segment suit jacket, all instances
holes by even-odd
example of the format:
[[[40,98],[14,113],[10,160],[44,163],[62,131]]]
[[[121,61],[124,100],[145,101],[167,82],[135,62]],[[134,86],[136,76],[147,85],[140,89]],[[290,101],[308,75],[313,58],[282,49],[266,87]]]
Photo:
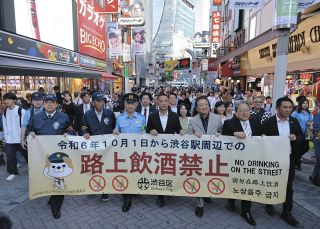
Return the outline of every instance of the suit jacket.
[[[155,106],[150,104],[149,111],[149,115],[152,113],[157,110]],[[139,105],[136,110],[136,112],[141,113],[143,115],[144,115],[144,111],[142,111],[142,107],[144,106],[140,105]]]
[[[209,114],[209,118],[207,130],[207,133],[205,133],[205,132],[201,119],[200,114],[198,114],[192,118],[191,119],[189,122],[188,130],[188,134],[193,134],[197,132],[203,134],[207,134],[210,135],[218,133],[222,128],[222,122],[219,116],[210,112]]]
[[[176,113],[168,111],[168,119],[167,124],[165,130],[163,130],[161,123],[159,112],[158,110],[149,115],[146,133],[150,133],[150,131],[154,129],[160,134],[171,134],[180,133],[181,129],[182,129],[180,124],[179,117]]]
[[[236,117],[235,116],[231,119],[227,120],[225,120],[222,130],[222,135],[233,136],[234,136],[234,132],[242,132],[244,131],[241,124],[240,120]],[[261,136],[263,133],[262,128],[260,122],[253,118],[250,118],[249,121],[252,133],[252,136]]]
[[[299,148],[301,144],[302,144],[304,140],[304,136],[301,128],[298,121],[294,118],[290,116],[289,119],[290,134],[294,134],[296,136],[296,140],[295,141],[291,141],[291,148],[292,154],[297,154],[300,152]],[[279,132],[277,123],[277,119],[276,115],[275,115],[270,118],[264,122],[262,127],[263,129],[263,133],[268,136],[279,136]]]
[[[81,126],[82,118],[84,115],[84,110],[83,108],[84,104],[82,104],[78,106],[77,105],[76,110],[75,122],[74,124],[76,131],[79,132],[81,131]],[[93,108],[91,104],[90,105],[90,109],[92,109]]]

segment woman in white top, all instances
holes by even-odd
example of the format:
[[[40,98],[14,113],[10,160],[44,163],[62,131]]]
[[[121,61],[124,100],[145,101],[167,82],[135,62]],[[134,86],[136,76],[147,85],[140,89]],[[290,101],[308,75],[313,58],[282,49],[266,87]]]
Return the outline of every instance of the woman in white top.
[[[179,133],[185,134],[187,133],[189,122],[191,118],[190,119],[190,114],[189,109],[187,105],[183,103],[182,103],[178,106],[177,110],[177,114],[179,115],[180,124],[182,128],[181,132]]]
[[[226,119],[227,119],[225,115],[226,113],[226,108],[224,102],[220,101],[216,102],[216,103],[214,107],[214,113],[218,115],[221,119],[222,123],[223,124]]]
[[[226,119],[231,119],[233,117],[234,113],[234,107],[232,102],[228,102],[225,104],[226,110],[226,114],[225,112]]]

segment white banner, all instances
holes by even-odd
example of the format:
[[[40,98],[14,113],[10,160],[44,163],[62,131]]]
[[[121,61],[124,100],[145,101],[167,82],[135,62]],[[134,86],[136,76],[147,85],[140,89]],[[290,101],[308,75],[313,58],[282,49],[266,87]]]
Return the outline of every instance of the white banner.
[[[290,143],[288,138],[280,137],[254,137],[243,140],[228,136],[213,136],[205,135],[200,138],[190,135],[159,135],[155,137],[148,134],[121,134],[118,136],[114,135],[92,136],[87,140],[80,136],[38,136],[28,139],[29,159],[29,193],[30,199],[50,195],[71,195],[112,193],[117,194],[143,194],[227,198],[249,200],[257,202],[272,204],[281,203],[285,201],[289,164]]]

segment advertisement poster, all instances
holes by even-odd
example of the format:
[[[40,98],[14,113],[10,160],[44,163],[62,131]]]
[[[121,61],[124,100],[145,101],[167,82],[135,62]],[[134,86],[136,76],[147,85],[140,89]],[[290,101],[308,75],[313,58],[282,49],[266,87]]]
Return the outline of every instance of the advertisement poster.
[[[137,27],[132,29],[132,49],[133,55],[145,55],[146,53],[146,34],[145,29],[141,27]]]
[[[109,58],[114,58],[117,56],[121,56],[123,53],[121,30],[119,29],[117,23],[108,23],[107,26],[108,47],[109,51]]]
[[[38,136],[28,139],[29,161],[29,195],[30,199],[51,195],[76,195],[99,194],[105,193],[112,194],[172,195],[173,196],[208,197],[238,199],[271,204],[278,204],[285,201],[287,181],[288,177],[290,144],[288,138],[282,137],[254,137],[242,140],[228,136],[215,136],[205,135],[200,138],[196,138],[192,135],[159,135],[155,137],[149,134],[127,134],[111,135],[92,136],[87,140],[81,136]]]
[[[102,60],[106,60],[106,28],[105,15],[98,13],[104,11],[100,6],[95,0],[78,0],[78,30],[79,48],[79,52]]]
[[[276,0],[275,3],[276,14],[275,17],[274,26],[277,28],[289,28],[297,24],[298,1],[296,0]]]

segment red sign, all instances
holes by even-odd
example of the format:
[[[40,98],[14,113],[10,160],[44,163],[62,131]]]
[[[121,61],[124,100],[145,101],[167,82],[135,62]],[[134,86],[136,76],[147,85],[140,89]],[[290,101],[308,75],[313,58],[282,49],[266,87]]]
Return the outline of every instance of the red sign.
[[[209,58],[208,61],[208,70],[209,72],[216,71],[217,71],[217,67],[214,66],[214,64],[215,58]]]
[[[222,1],[223,0],[213,0],[213,5],[221,5]]]
[[[212,14],[212,42],[210,43],[216,44],[220,44],[220,38],[221,24],[220,26],[221,20],[221,12],[219,11],[213,11]]]
[[[104,14],[98,13],[104,11],[95,0],[78,0],[78,30],[79,46],[79,50],[81,53],[89,55],[100,59],[105,60],[106,56],[106,28]]]
[[[118,13],[119,4],[118,0],[107,0],[105,1],[106,7],[106,12],[109,13]]]

